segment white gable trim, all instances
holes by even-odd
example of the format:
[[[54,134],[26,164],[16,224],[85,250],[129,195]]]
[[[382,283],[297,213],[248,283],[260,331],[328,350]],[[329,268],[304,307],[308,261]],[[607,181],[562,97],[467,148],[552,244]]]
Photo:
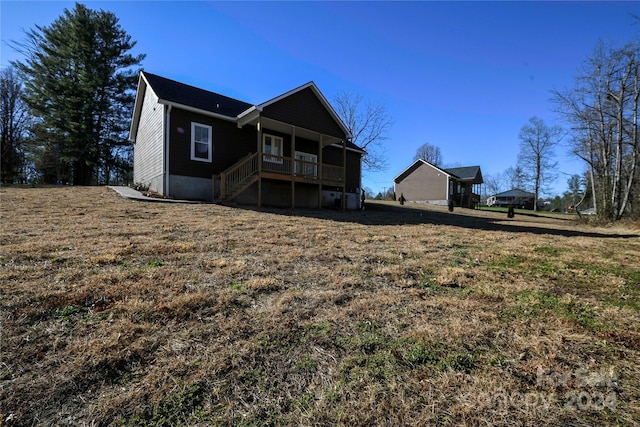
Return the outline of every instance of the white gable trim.
[[[347,151],[350,151],[362,154],[366,154],[366,151],[359,149],[352,148],[348,146],[346,148]],[[341,149],[343,148],[341,143],[335,143],[330,145],[333,147],[339,148]]]
[[[133,114],[130,128],[129,133],[129,141],[135,141],[135,137],[139,124],[140,116],[142,111],[146,90],[151,90],[157,102],[158,101],[158,97],[153,90],[144,76],[144,72],[141,72],[139,78],[134,105]]]
[[[237,124],[238,128],[242,128],[245,125],[259,118],[262,110],[255,106],[253,106],[241,113],[237,117]]]
[[[401,176],[410,169],[414,167],[417,163],[422,163],[431,167],[435,169],[439,172],[444,174],[449,178],[453,177],[453,176],[440,168],[424,160],[420,159],[419,159],[415,161],[394,178],[393,179],[394,183]]]
[[[346,135],[348,140],[352,138],[352,134],[343,122],[331,105],[318,88],[313,81],[309,82],[291,90],[256,106],[257,109],[261,111],[266,107],[283,99],[288,97],[293,94],[308,88],[310,88],[321,102]]]
[[[212,117],[228,121],[235,122],[236,118],[200,109],[186,105],[173,102],[161,99],[158,99],[158,103],[180,109],[211,117]]]

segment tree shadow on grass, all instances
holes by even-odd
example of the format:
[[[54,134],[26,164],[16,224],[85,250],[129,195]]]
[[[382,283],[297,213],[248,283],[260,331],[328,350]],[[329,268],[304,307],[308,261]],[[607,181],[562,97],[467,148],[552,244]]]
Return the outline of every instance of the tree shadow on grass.
[[[517,213],[514,219],[508,219],[506,213],[489,211],[479,211],[470,209],[456,208],[454,212],[446,212],[424,207],[399,206],[381,203],[367,203],[364,211],[321,209],[259,209],[257,210],[283,215],[322,219],[340,222],[345,222],[379,226],[416,225],[422,224],[454,226],[480,230],[554,235],[568,237],[619,238],[638,238],[640,234],[632,234],[601,233],[594,231],[577,230],[571,219],[563,218],[552,218],[532,213]]]

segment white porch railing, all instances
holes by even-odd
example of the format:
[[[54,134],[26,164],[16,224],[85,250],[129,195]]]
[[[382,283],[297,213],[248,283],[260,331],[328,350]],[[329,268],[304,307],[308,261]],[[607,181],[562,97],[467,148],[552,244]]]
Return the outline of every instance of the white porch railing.
[[[258,169],[258,157],[257,152],[246,157],[230,168],[220,174],[220,186],[221,198],[226,198],[242,187],[244,183],[257,173]]]

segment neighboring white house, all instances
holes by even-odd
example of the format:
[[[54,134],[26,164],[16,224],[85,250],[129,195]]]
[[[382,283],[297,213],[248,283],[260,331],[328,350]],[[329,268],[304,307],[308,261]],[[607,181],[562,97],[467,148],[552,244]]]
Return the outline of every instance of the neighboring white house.
[[[520,189],[513,189],[496,194],[487,198],[487,206],[511,206],[528,209],[533,209],[534,194]]]

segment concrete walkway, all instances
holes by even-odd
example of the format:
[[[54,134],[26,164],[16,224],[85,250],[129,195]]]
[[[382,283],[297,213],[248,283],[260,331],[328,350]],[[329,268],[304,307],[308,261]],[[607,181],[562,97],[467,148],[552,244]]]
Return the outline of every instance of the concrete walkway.
[[[179,203],[184,203],[197,204],[202,202],[183,200],[178,200],[161,198],[149,197],[144,195],[140,192],[132,188],[125,186],[108,186],[108,188],[112,189],[121,196],[128,199],[135,200],[154,202]]]

